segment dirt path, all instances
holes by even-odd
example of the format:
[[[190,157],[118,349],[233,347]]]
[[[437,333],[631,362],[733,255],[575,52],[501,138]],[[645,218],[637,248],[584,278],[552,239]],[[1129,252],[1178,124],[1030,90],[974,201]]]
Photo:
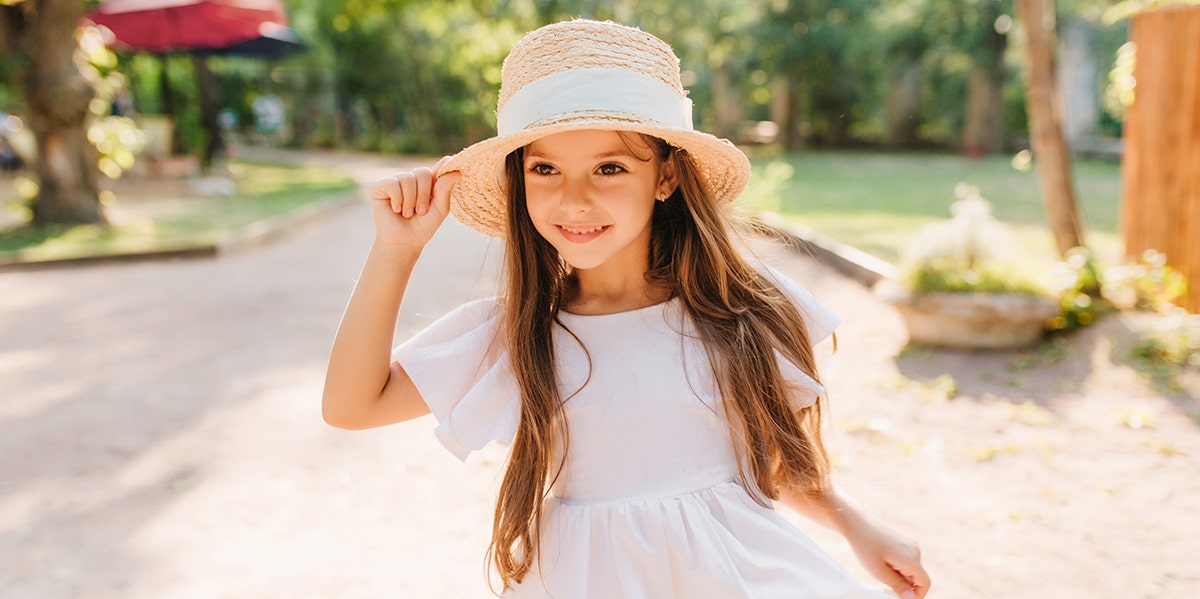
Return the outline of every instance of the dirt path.
[[[461,465],[434,441],[428,419],[367,432],[334,431],[320,422],[319,399],[328,347],[372,235],[369,211],[361,204],[294,232],[272,245],[220,258],[0,274],[0,597],[483,597],[482,558],[502,452],[491,449]],[[828,442],[837,462],[839,483],[868,510],[920,541],[936,583],[935,598],[1200,597],[1200,569],[1194,557],[1200,532],[1200,434],[1196,381],[1185,381],[1188,392],[1160,393],[1136,375],[1120,356],[1144,318],[1117,316],[1064,343],[1031,355],[901,351],[905,335],[895,315],[860,286],[778,246],[756,244],[760,252],[847,317],[826,374],[834,401]],[[491,294],[499,246],[454,223],[445,227],[425,255],[399,325],[401,339],[464,300]],[[399,160],[324,153],[309,158],[343,165],[368,182],[401,165]],[[846,547],[830,535],[801,523],[846,565],[856,568]],[[959,397],[941,399],[948,374],[953,378]]]

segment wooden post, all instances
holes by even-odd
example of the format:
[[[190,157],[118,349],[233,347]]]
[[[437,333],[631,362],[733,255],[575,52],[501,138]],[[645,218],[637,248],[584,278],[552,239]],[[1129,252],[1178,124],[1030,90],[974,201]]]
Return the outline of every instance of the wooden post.
[[[1121,215],[1121,226],[1128,258],[1135,259],[1151,248],[1166,255],[1167,264],[1182,274],[1188,282],[1188,294],[1179,300],[1180,305],[1192,312],[1200,312],[1200,5],[1174,7],[1140,13],[1133,18],[1131,36],[1137,52],[1134,73],[1137,86],[1133,105],[1127,111],[1124,128],[1125,148],[1122,170],[1124,184]]]
[[[1053,0],[1015,0],[1016,13],[1024,27],[1026,56],[1025,80],[1032,149],[1041,185],[1048,222],[1060,253],[1065,255],[1067,251],[1084,243],[1080,216],[1076,203],[1071,175],[1070,153],[1062,130],[1053,57]]]

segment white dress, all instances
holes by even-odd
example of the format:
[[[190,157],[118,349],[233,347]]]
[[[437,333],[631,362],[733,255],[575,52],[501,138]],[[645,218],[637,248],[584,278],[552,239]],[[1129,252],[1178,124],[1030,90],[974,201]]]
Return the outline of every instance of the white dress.
[[[737,480],[738,466],[706,354],[678,299],[641,309],[595,317],[560,313],[559,319],[586,347],[586,355],[575,338],[557,326],[553,338],[569,430],[569,448],[564,470],[545,505],[540,562],[505,598],[622,599],[702,598],[881,599],[895,595],[869,588],[853,578],[809,538],[773,510],[757,504]],[[518,389],[507,353],[493,340],[500,321],[495,299],[471,302],[447,315],[396,349],[394,355],[413,379],[437,419],[436,435],[460,460],[492,441],[510,443],[519,419]],[[771,273],[801,310],[813,344],[829,335],[841,320],[798,285],[775,272]],[[809,405],[824,389],[777,353],[795,408]]]

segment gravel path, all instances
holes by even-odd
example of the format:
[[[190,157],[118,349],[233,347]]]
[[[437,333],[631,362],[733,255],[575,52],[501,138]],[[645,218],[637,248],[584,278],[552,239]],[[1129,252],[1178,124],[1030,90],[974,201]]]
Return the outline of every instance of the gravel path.
[[[429,418],[372,431],[346,432],[326,427],[318,411],[328,347],[373,233],[365,202],[294,231],[273,244],[214,259],[121,264],[0,275],[0,597],[250,597],[486,597],[482,560],[503,451],[492,448],[460,464],[435,442]],[[1062,343],[1028,354],[906,351],[899,318],[862,287],[779,245],[758,241],[755,249],[847,317],[826,373],[833,400],[828,443],[836,459],[838,482],[870,512],[921,543],[935,583],[934,598],[1071,598],[1120,597],[1188,598],[1200,596],[1200,569],[1194,558],[1200,533],[1200,430],[1196,418],[1200,382],[1185,378],[1182,391],[1162,392],[1140,378],[1122,357],[1135,331],[1151,325],[1154,317],[1120,314]],[[451,221],[427,250],[400,318],[399,340],[462,302],[493,293],[499,246]],[[342,154],[312,154],[305,157],[350,169],[364,183],[405,165],[405,160]],[[799,521],[848,568],[858,571],[844,542]]]

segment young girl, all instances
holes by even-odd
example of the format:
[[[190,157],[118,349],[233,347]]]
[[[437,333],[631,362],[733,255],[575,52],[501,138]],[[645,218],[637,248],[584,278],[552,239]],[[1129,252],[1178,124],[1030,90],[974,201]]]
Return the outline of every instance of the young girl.
[[[823,388],[818,382],[811,345],[829,336],[840,320],[799,285],[764,267],[748,263],[733,244],[723,208],[743,190],[751,171],[745,155],[728,142],[694,130],[677,58],[666,44],[647,33],[613,23],[579,20],[547,26],[528,34],[504,61],[497,135],[435,165],[379,181],[371,192],[377,235],[334,342],[323,402],[325,420],[344,429],[375,427],[434,413],[438,438],[460,458],[494,440],[512,445],[498,500],[489,555],[507,597],[615,598],[884,598],[857,581],[775,511],[773,500],[843,534],[864,566],[902,598],[923,598],[930,585],[916,549],[869,523],[833,491],[820,433]],[[461,306],[395,350],[389,367],[389,349],[406,284],[422,249],[448,214],[488,235],[506,239],[506,294]]]

